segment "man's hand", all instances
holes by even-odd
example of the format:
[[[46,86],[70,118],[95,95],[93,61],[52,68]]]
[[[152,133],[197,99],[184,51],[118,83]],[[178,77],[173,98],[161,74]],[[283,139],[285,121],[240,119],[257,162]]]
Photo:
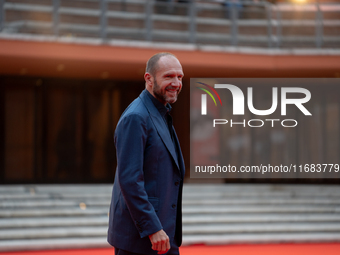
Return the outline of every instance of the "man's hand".
[[[150,240],[152,244],[152,249],[158,251],[158,254],[163,254],[167,252],[170,248],[170,244],[168,235],[162,230],[159,231],[151,235],[149,235]]]

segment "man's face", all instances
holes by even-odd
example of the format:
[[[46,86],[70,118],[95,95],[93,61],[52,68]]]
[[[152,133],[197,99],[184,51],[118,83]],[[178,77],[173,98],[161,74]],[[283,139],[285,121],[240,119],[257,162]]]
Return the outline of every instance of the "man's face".
[[[165,105],[168,103],[172,103],[176,102],[178,95],[182,88],[182,79],[184,75],[181,64],[179,62],[175,57],[171,56],[164,56],[158,60],[158,67],[155,75],[153,78],[153,86],[152,91],[154,96],[161,102]]]

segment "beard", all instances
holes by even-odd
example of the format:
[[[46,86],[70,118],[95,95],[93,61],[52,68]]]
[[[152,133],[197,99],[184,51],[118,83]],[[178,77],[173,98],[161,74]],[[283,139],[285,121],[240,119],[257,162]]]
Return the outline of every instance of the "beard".
[[[180,91],[180,90],[173,96],[168,96],[166,92],[166,89],[176,89],[176,88],[170,85],[164,88],[164,91],[162,91],[160,87],[157,83],[156,79],[154,80],[153,93],[158,100],[165,104],[165,103],[169,103],[171,104],[176,102],[177,100],[178,95]]]

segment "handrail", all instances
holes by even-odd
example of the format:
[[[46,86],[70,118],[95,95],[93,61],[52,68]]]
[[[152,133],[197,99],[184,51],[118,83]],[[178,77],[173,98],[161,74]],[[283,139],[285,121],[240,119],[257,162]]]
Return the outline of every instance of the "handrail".
[[[5,17],[4,4],[4,0],[0,0],[0,33],[3,29]]]
[[[104,42],[110,39],[125,37],[143,41],[160,41],[185,42],[195,44],[227,45],[238,46],[243,43],[259,47],[280,48],[284,44],[290,43],[286,48],[301,46],[301,43],[306,43],[307,47],[314,47],[318,48],[325,47],[329,44],[333,48],[340,48],[340,37],[336,34],[325,33],[325,28],[340,28],[340,20],[336,19],[325,18],[325,13],[336,13],[340,18],[340,4],[307,4],[303,5],[281,4],[274,5],[268,2],[261,2],[241,1],[243,7],[233,5],[225,6],[215,3],[200,1],[192,1],[188,3],[171,3],[171,11],[160,12],[157,8],[168,7],[169,3],[152,0],[82,0],[77,2],[98,3],[98,9],[80,7],[62,6],[60,0],[53,0],[51,5],[32,4],[27,1],[12,3],[5,0],[0,0],[0,33],[23,33],[42,34],[51,34],[59,37],[67,35],[69,36],[101,38]],[[20,13],[39,13],[52,16],[49,27],[46,20],[35,20],[19,18],[13,21],[13,16],[20,16]],[[112,5],[122,4],[139,7],[140,12],[113,9]],[[284,33],[288,28],[292,30],[306,27],[306,33],[295,35]],[[94,18],[98,19],[98,23],[85,24],[80,21],[71,21],[79,18],[88,19]],[[308,19],[303,18],[285,17],[289,14],[297,14],[304,13],[309,15]],[[173,13],[176,8],[182,8],[182,14]],[[218,12],[219,16],[204,14],[210,12]],[[314,29],[314,33],[307,33],[310,28]],[[10,14],[12,17],[10,22],[6,17]],[[63,18],[72,17],[66,22]],[[255,28],[259,32],[252,32]],[[246,13],[250,17],[244,17]]]

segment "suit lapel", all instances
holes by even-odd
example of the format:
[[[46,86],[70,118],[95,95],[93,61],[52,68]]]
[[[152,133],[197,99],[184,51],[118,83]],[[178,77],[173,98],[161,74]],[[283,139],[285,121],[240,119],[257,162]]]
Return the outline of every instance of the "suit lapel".
[[[159,135],[175,162],[180,172],[182,172],[180,167],[179,164],[177,154],[169,132],[167,127],[160,113],[154,105],[150,98],[149,97],[146,93],[148,92],[144,91],[143,91],[139,97],[140,97],[147,109],[150,114],[151,119]],[[176,138],[178,144],[177,135],[176,137]]]
[[[174,127],[173,129],[175,137],[175,142],[177,147],[178,153],[178,161],[180,168],[179,167],[182,176],[182,180],[184,178],[185,172],[184,160],[182,154],[180,144],[176,133]]]

